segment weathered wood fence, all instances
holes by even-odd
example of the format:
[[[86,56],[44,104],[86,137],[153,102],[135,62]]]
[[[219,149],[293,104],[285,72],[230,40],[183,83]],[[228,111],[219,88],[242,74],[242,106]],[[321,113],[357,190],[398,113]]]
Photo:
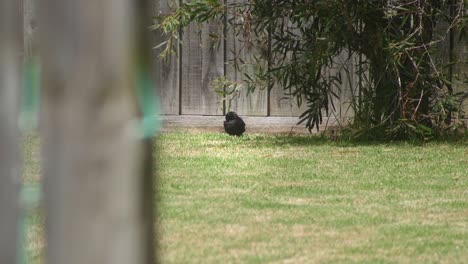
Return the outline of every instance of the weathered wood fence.
[[[152,58],[155,65],[156,88],[160,95],[163,113],[167,115],[221,115],[228,109],[223,104],[221,98],[210,84],[213,79],[219,76],[225,76],[231,81],[242,81],[244,76],[228,63],[236,56],[247,59],[258,53],[258,51],[249,51],[240,48],[242,44],[235,38],[234,32],[230,31],[223,32],[223,25],[218,23],[212,23],[203,26],[193,25],[182,32],[182,43],[178,46],[176,55],[172,55],[164,61],[159,61],[158,56],[162,49],[155,49]],[[252,94],[247,96],[245,91],[241,92],[240,96],[232,102],[232,109],[243,115],[254,116],[297,116],[305,110],[305,106],[299,108],[293,100],[286,99],[281,87],[274,87],[270,92],[258,89]],[[460,41],[456,35],[440,44],[441,55],[447,60],[457,58],[464,63],[459,64],[453,67],[453,76],[460,77],[468,72],[468,37]],[[339,98],[334,101],[337,110],[334,114],[338,117],[346,117],[354,115],[348,106],[352,95],[352,88],[358,80],[358,76],[349,76],[349,80],[344,80],[339,93]],[[32,0],[24,0],[29,3],[25,8],[25,52],[28,53],[34,45],[37,36],[34,14],[31,10]],[[180,0],[152,0],[154,4],[153,14],[171,12],[170,4],[177,4]],[[164,40],[164,36],[159,32],[155,30],[152,46],[156,46]],[[455,90],[467,90],[468,86],[454,78]],[[225,40],[215,44],[211,34],[226,36]],[[354,72],[357,58],[353,61],[348,61],[349,72]],[[228,0],[228,3],[240,2],[246,0]],[[441,26],[439,30],[448,30]],[[214,43],[217,48],[211,49]],[[342,58],[346,58],[347,54],[343,54]]]
[[[157,73],[157,81],[156,86],[160,92],[163,113],[171,115],[221,115],[227,111],[227,105],[223,105],[221,96],[217,94],[211,84],[212,80],[219,76],[226,76],[230,81],[241,82],[244,76],[228,63],[236,56],[247,60],[259,52],[254,50],[250,51],[241,48],[241,43],[236,38],[235,33],[231,29],[223,33],[223,25],[215,22],[201,26],[193,24],[182,32],[182,42],[179,46],[176,54],[163,61],[155,57]],[[243,115],[256,116],[296,116],[303,112],[304,106],[301,110],[295,102],[285,97],[281,89],[275,88],[270,91],[258,89],[247,97],[247,91],[241,91],[240,96],[232,101],[231,109]],[[170,12],[169,0],[156,0],[158,10],[163,13]],[[212,35],[218,35],[226,37],[224,41],[213,40]],[[156,31],[156,40],[160,42],[164,41],[164,37]],[[241,2],[238,0],[229,0],[228,3]],[[213,50],[213,46],[218,47]]]
[[[157,61],[157,49],[154,60],[157,64],[157,81],[156,85],[159,90],[164,114],[173,115],[222,115],[228,108],[222,104],[222,99],[210,84],[213,79],[219,76],[225,76],[231,81],[241,82],[244,76],[228,63],[235,56],[239,56],[244,59],[254,55],[257,51],[247,51],[240,48],[241,44],[236,38],[233,31],[223,32],[223,25],[216,22],[200,26],[193,24],[182,32],[182,41],[177,50],[177,54],[170,57],[165,61]],[[240,97],[233,101],[232,109],[243,115],[254,116],[299,116],[305,109],[305,105],[299,108],[295,102],[286,98],[281,87],[274,87],[270,92],[263,90],[257,90],[252,94],[246,97],[246,91],[240,93]],[[336,110],[333,117],[341,118],[353,116],[349,103],[357,86],[358,75],[346,76],[342,83],[342,87],[337,92],[340,96],[334,101]],[[467,45],[467,39],[460,41],[447,38],[445,43],[440,44],[444,57],[456,56],[463,61],[467,61],[468,50]],[[167,0],[156,0],[156,7],[159,12],[170,12],[169,2],[175,4],[179,1]],[[454,75],[468,72],[467,63],[456,66],[453,70]],[[356,72],[355,66],[358,58],[346,62],[350,73]],[[220,43],[213,43],[212,35],[220,35],[226,38]],[[158,43],[164,42],[164,37],[156,31],[156,39]],[[342,54],[337,60],[345,60],[349,54]],[[228,3],[239,2],[244,0],[227,0]],[[344,69],[334,68],[329,71],[342,71]],[[459,85],[458,90],[468,87]],[[210,49],[214,45],[218,47],[217,49]],[[347,75],[343,71],[342,76]]]

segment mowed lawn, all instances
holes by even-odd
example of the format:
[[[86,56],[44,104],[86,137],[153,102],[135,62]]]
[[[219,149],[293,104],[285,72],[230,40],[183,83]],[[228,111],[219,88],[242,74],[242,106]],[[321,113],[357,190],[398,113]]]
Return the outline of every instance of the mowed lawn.
[[[239,138],[215,133],[172,133],[159,136],[155,156],[159,169],[158,227],[161,240],[159,253],[162,263],[421,263],[468,263],[468,141],[453,143],[436,142],[425,144],[395,143],[355,144],[328,141],[317,137],[248,135]],[[24,145],[25,164],[24,177],[28,183],[35,183],[39,174],[37,138],[26,138]],[[28,234],[28,259],[38,260],[44,243],[41,237],[43,217],[35,215],[28,221],[31,225]]]
[[[160,136],[160,201],[161,257],[164,263],[382,263],[468,263],[468,143],[431,143],[423,145],[405,143],[371,144],[336,143],[315,137],[300,137],[249,135],[238,138],[220,134],[190,134],[177,133]]]

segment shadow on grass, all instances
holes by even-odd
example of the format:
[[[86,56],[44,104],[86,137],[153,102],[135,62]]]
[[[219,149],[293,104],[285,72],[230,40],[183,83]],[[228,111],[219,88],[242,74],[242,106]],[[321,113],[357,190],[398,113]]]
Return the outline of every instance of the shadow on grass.
[[[240,146],[244,147],[261,149],[266,148],[279,148],[291,146],[302,147],[330,147],[349,148],[371,146],[381,146],[412,147],[423,147],[426,145],[449,145],[458,148],[468,148],[468,137],[452,139],[423,141],[419,140],[394,141],[384,140],[379,141],[375,140],[357,140],[338,138],[334,140],[327,136],[314,134],[310,135],[286,135],[282,134],[278,135],[270,134],[245,134],[240,137],[236,137],[230,136],[224,133],[209,132],[197,133],[190,133],[171,132],[164,133],[159,137],[161,141],[170,140],[175,144],[196,147],[210,147],[215,148]]]
[[[349,147],[372,146],[384,145],[387,146],[399,146],[403,145],[418,146],[423,146],[427,144],[445,144],[454,145],[458,147],[468,147],[468,137],[453,138],[447,139],[435,139],[426,141],[418,140],[396,140],[392,141],[386,140],[360,140],[344,139],[340,138],[336,139],[332,139],[326,136],[320,135],[260,135],[247,135],[240,138],[239,139],[246,142],[249,142],[257,146],[267,145],[284,146],[321,146],[328,145],[326,146]]]

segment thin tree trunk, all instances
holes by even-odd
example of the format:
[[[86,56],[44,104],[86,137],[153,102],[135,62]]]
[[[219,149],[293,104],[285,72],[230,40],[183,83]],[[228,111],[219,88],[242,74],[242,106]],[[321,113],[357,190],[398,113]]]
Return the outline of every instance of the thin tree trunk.
[[[22,18],[21,12],[22,2],[13,0],[5,0],[0,2],[0,216],[0,263],[16,263],[18,249],[17,244],[17,227],[19,208],[19,201],[18,197],[19,193],[20,176],[19,149],[19,132],[17,128],[18,114],[18,96],[21,84],[21,49],[22,45],[21,30],[22,24],[19,18]]]
[[[43,0],[39,9],[39,21],[41,33],[42,83],[41,135],[43,142],[45,206],[47,215],[46,232],[47,245],[46,258],[48,264],[82,264],[104,264],[153,263],[152,206],[148,206],[153,198],[151,191],[151,163],[149,142],[141,139],[141,134],[136,125],[139,115],[139,111],[135,93],[137,80],[138,43],[141,24],[137,21],[142,1],[120,0]]]
[[[399,117],[398,111],[394,111],[397,106],[397,100],[395,100],[397,96],[396,83],[391,71],[386,68],[388,55],[384,49],[385,41],[383,30],[384,20],[375,20],[375,17],[379,17],[383,18],[383,13],[379,10],[375,10],[376,14],[364,18],[365,29],[363,33],[366,36],[361,43],[364,55],[369,59],[370,63],[369,67],[370,77],[374,85],[375,93],[373,100],[373,113],[366,113],[366,115],[370,115],[373,123],[378,124],[388,118],[394,120]]]

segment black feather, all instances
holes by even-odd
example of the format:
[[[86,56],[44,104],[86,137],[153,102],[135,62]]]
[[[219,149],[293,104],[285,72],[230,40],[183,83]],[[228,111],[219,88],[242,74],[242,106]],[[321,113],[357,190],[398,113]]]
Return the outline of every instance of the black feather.
[[[225,132],[229,134],[230,135],[241,136],[245,131],[245,124],[243,120],[234,112],[228,112],[225,117],[226,117],[226,121],[224,121],[224,126]]]

